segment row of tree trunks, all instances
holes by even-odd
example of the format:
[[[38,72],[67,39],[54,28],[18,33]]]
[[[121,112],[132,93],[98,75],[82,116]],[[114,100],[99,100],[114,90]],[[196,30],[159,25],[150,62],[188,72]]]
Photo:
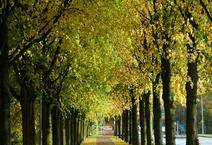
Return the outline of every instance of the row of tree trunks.
[[[121,118],[120,116],[116,118],[115,122],[114,131],[114,135],[119,137],[123,139],[125,141],[129,143],[130,143],[132,135],[132,128],[131,130],[132,126],[131,128],[132,123],[131,125],[132,120],[131,111],[127,110],[124,110]]]
[[[139,99],[139,109],[141,132],[141,145],[153,145],[153,126],[151,125],[154,125],[155,144],[160,145],[162,145],[161,122],[161,114],[160,99],[159,92],[157,89],[160,75],[158,75],[156,80],[153,84],[153,104],[151,104],[152,100],[150,93],[150,91],[148,91],[142,95]],[[138,144],[138,130],[137,125],[138,127],[137,120],[137,106],[135,100],[136,99],[132,97],[132,107],[131,111],[125,110],[123,111],[122,118],[122,122],[120,122],[120,117],[116,120],[115,129],[115,135],[119,136],[120,137],[124,140],[130,144],[132,140],[132,144]],[[152,124],[153,116],[154,114],[154,121]],[[131,90],[131,94],[133,94],[133,90]],[[153,109],[153,113],[152,115],[152,111]],[[121,130],[123,131],[118,131]]]

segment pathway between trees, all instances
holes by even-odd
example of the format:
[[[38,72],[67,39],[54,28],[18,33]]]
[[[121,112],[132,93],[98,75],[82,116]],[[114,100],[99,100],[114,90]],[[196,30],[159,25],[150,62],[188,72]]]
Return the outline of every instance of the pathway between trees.
[[[97,136],[95,137],[89,137],[80,145],[129,145],[126,143],[122,140],[116,137],[112,136]]]

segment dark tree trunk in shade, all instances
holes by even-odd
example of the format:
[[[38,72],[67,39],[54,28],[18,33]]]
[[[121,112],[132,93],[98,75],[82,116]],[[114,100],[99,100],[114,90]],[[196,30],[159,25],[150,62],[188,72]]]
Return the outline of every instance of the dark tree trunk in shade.
[[[161,58],[161,71],[162,87],[163,93],[162,91],[162,96],[164,104],[165,116],[165,121],[166,139],[166,144],[169,145],[175,145],[175,137],[174,120],[174,100],[172,95],[171,97],[171,68],[170,61],[168,57],[168,46],[166,45],[164,45],[163,48],[164,53],[162,57]]]
[[[47,101],[43,100],[42,103],[42,129],[41,127],[42,131],[42,145],[50,145],[50,112],[51,114],[50,109],[50,105]]]
[[[152,106],[150,102],[151,98],[150,91],[148,91],[148,92],[144,94],[145,106],[146,123],[146,131],[147,137],[146,135],[147,139],[147,145],[153,145],[153,137],[152,122],[152,113],[151,113],[152,111],[151,106]]]
[[[131,93],[132,105],[132,145],[139,145],[138,136],[138,130],[137,115],[137,106],[135,98],[135,93],[133,89],[131,89]]]
[[[145,107],[145,102],[143,94],[139,99],[139,110],[140,120],[140,124],[141,132],[140,130],[141,134],[140,134],[141,136],[141,145],[145,145],[147,144],[146,139],[146,122]]]
[[[76,112],[75,111],[74,120],[74,124],[73,122],[74,126],[74,145],[77,145],[78,140],[78,136],[77,125],[77,116],[78,116]]]
[[[124,139],[127,143],[128,141],[128,130],[129,132],[128,127],[128,110],[125,110],[124,113],[124,119],[125,117],[124,126]]]
[[[118,136],[118,123],[116,119],[115,121],[114,134],[116,136]]]
[[[129,144],[133,143],[132,142],[132,111],[129,111]]]
[[[199,145],[198,137],[197,132],[197,98],[198,100],[197,93],[197,85],[198,79],[197,62],[197,57],[196,60],[192,61],[188,61],[187,66],[188,67],[187,72],[188,77],[189,75],[190,80],[186,82],[186,104],[187,108],[186,113],[187,118],[186,119],[186,137],[187,135],[186,141],[186,145]],[[190,53],[189,50],[190,46],[186,46],[188,47],[188,53]]]
[[[74,145],[75,139],[75,129],[74,131],[75,127],[75,123],[74,125],[75,120],[74,122],[75,117],[74,119],[74,113],[72,113],[70,122],[71,124],[71,145]]]
[[[34,97],[32,97],[32,95],[28,93],[27,89],[24,87],[22,87],[21,90],[21,102],[22,119],[22,125],[23,141],[23,145],[35,145],[35,124],[34,107]]]
[[[117,121],[118,125],[118,136],[120,139],[121,135],[121,123],[120,116],[119,116]]]
[[[80,130],[81,132],[80,128],[82,128],[80,126],[81,122],[80,124],[81,120],[81,117],[79,116],[77,120],[77,130],[78,134],[77,132],[78,136],[78,139],[77,137],[78,142],[76,143],[80,144],[81,137],[80,133],[81,134]]]
[[[60,112],[59,121],[60,137],[60,145],[63,145],[64,143],[64,120],[62,115]]]
[[[160,145],[164,144],[162,142],[162,132],[161,115],[161,111],[160,94],[160,90],[158,88],[160,76],[160,75],[159,73],[156,77],[156,78],[152,85],[153,93],[153,124],[155,141],[155,145]]]
[[[51,113],[52,119],[52,144],[55,145],[60,145],[60,117],[59,108],[58,110],[57,106],[54,106],[52,109]]]
[[[70,116],[68,116],[65,120],[65,139],[66,145],[71,145],[71,141],[70,143],[71,139],[70,141],[71,136],[70,129],[71,126],[70,121]]]
[[[6,3],[4,8],[3,5],[1,11],[2,11],[0,25],[0,145],[9,145],[11,144],[10,139],[10,99],[11,97],[9,91],[8,83],[8,79],[9,73],[8,74],[9,66],[9,62],[8,55],[9,51],[8,42],[8,29],[7,20],[6,7]]]
[[[125,116],[124,111],[123,111],[121,119],[122,121],[121,120],[122,123],[122,127],[121,128],[122,132],[121,130],[122,134],[121,137],[123,141],[125,134],[124,130],[125,132],[124,126],[125,128]]]
[[[82,134],[83,139],[82,137],[83,141],[85,138],[85,119],[83,119],[82,128],[83,136]]]

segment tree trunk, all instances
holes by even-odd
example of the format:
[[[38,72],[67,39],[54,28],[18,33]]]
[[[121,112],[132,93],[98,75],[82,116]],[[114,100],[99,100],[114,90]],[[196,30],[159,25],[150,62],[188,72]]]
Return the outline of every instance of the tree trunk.
[[[120,125],[122,125],[121,129],[122,135],[121,134],[122,141],[124,139],[125,133],[125,128],[124,130],[125,124],[125,112],[123,111],[121,118],[122,122],[121,120],[122,124]]]
[[[164,51],[165,53],[163,57],[162,55],[161,62],[161,67],[162,73],[161,75],[163,88],[162,86],[163,93],[162,96],[164,103],[165,116],[165,120],[166,138],[166,145],[175,145],[175,138],[174,121],[174,101],[172,96],[171,95],[171,75],[170,60],[166,57],[168,57],[167,47],[169,46],[164,46]]]
[[[71,121],[70,119],[71,127],[71,145],[74,145],[75,134],[74,129],[74,118],[75,120],[74,115],[72,112],[71,117]]]
[[[197,145],[199,144],[197,132],[197,96],[197,88],[198,76],[197,65],[197,61],[193,61],[195,62],[188,62],[188,70],[187,74],[189,77],[191,79],[186,82],[186,102],[187,110],[186,131],[186,137],[187,135],[186,141],[186,145]]]
[[[65,121],[65,135],[66,141],[66,145],[71,145],[70,142],[70,136],[71,138],[70,129],[70,124],[71,126],[70,121],[70,117],[68,116]]]
[[[78,136],[77,132],[78,134],[77,127],[77,113],[75,113],[74,118],[74,145],[77,145],[77,140]]]
[[[132,142],[132,111],[129,111],[129,144],[133,143]]]
[[[127,143],[128,141],[128,110],[125,110],[125,114],[124,112],[125,116],[124,114],[125,118],[124,116],[125,120],[124,123],[125,121],[124,126],[124,139]]]
[[[9,62],[8,55],[9,51],[8,44],[8,28],[7,21],[6,8],[2,8],[2,13],[0,25],[0,145],[9,145],[11,144],[10,139],[10,95],[8,85],[8,80],[9,72],[8,74],[9,66]]]
[[[83,117],[82,128],[82,140],[84,140],[85,136],[85,119]]]
[[[160,97],[160,93],[158,88],[160,76],[160,75],[159,73],[156,77],[156,79],[153,83],[153,110],[153,114],[154,118],[153,122],[154,126],[154,131],[155,143],[156,145],[160,145],[164,144],[162,142],[162,135],[161,120],[161,108]]]
[[[51,113],[52,119],[52,142],[53,140],[52,144],[55,145],[60,145],[60,117],[59,119],[60,115],[59,111],[57,107],[58,106],[54,106],[52,109]]]
[[[59,122],[60,136],[60,145],[64,145],[64,120],[62,115],[60,112],[59,118]]]
[[[151,98],[150,91],[149,91],[144,95],[145,105],[145,109],[146,121],[146,125],[147,141],[147,145],[153,145],[153,139],[152,135],[153,137],[152,124],[152,115],[151,110],[152,112],[150,100]]]
[[[135,94],[133,93],[135,93],[133,89],[131,89],[131,93],[132,105],[132,145],[139,145],[138,138],[138,130],[137,115],[137,107],[135,98]]]
[[[80,121],[80,116],[78,116],[77,121],[77,145],[81,144],[80,143],[80,138],[81,140],[80,135],[80,125],[81,119]]]
[[[138,99],[140,99],[139,102],[139,109],[140,113],[139,111],[140,119],[140,125],[141,131],[140,129],[141,133],[140,136],[141,134],[141,145],[146,145],[147,141],[146,143],[146,120],[145,109],[145,105],[144,96],[143,96]]]
[[[35,145],[35,124],[34,107],[34,99],[28,92],[22,85],[21,92],[21,102],[22,117],[22,121],[23,145]]]
[[[120,116],[119,116],[117,121],[118,123],[118,136],[120,139],[121,135],[121,125]]]
[[[42,145],[50,145],[50,104],[46,101],[44,100],[46,99],[43,99],[42,104],[42,129],[41,127],[42,131]]]
[[[114,136],[117,136],[117,121],[115,119],[114,131]]]

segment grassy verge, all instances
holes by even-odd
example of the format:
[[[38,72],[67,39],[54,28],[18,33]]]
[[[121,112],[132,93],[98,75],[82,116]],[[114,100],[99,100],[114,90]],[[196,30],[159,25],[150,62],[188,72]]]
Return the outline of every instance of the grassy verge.
[[[212,138],[212,134],[199,134],[199,137],[207,137]]]

